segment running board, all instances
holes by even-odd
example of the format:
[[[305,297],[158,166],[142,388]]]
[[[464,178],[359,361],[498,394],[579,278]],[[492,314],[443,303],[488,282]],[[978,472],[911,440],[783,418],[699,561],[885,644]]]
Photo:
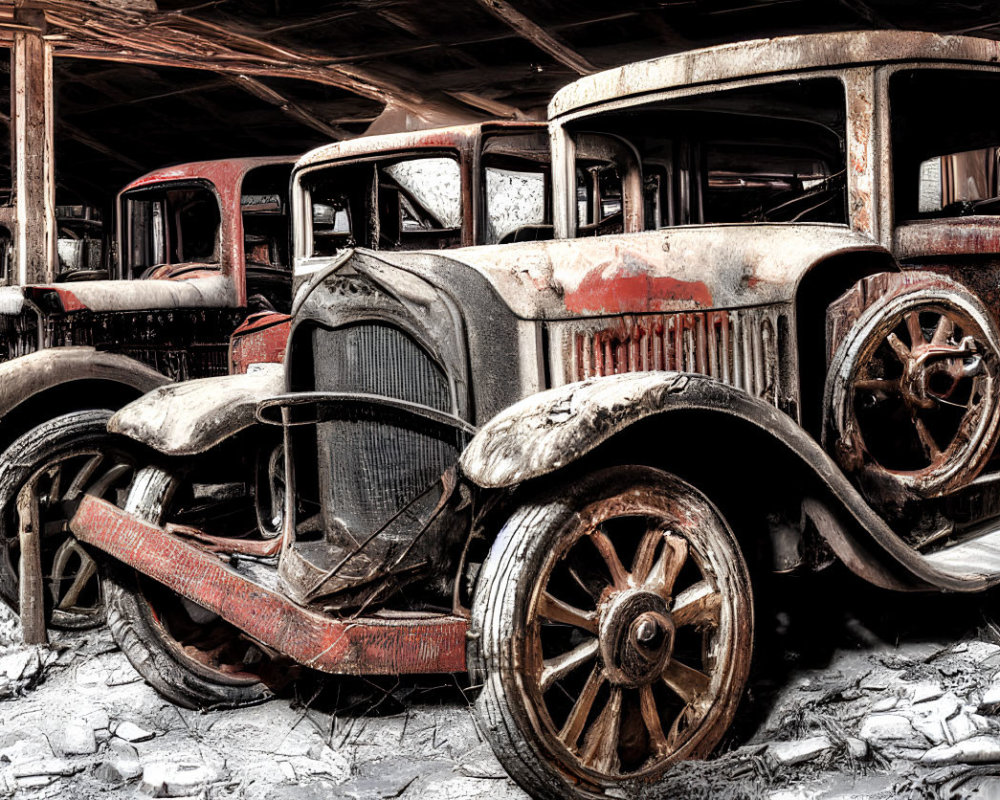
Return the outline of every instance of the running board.
[[[332,617],[297,605],[285,596],[265,588],[230,569],[217,556],[158,527],[138,519],[110,503],[87,494],[69,525],[80,541],[97,548],[227,620],[263,644],[311,668],[334,674],[384,674],[449,673],[466,671],[466,619],[456,616],[396,619],[389,617]]]

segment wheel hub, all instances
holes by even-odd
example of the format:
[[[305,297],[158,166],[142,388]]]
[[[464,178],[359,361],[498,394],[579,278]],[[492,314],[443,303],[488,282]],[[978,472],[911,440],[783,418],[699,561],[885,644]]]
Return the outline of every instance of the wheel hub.
[[[665,601],[657,594],[639,589],[630,589],[617,593],[607,601],[601,612],[599,627],[599,643],[601,656],[610,681],[618,686],[635,687],[650,684],[661,676],[673,650],[675,627]]]
[[[913,347],[905,360],[901,386],[904,400],[910,408],[925,409],[935,408],[939,400],[947,400],[961,380],[979,375],[983,368],[981,356],[976,354],[976,344],[971,336],[967,336],[957,345],[937,345],[924,343]]]

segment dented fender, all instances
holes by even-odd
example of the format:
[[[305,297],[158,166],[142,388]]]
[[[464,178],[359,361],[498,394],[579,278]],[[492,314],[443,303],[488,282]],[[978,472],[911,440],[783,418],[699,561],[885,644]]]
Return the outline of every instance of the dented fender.
[[[122,384],[143,393],[170,381],[168,377],[141,362],[123,355],[102,351],[86,346],[75,346],[44,349],[0,364],[0,419],[39,393],[76,381],[93,380]]]
[[[958,575],[940,568],[908,546],[868,504],[822,447],[790,417],[759,399],[704,375],[659,371],[600,377],[543,391],[514,404],[483,425],[461,456],[460,469],[471,482],[485,489],[504,489],[547,475],[573,463],[642,420],[690,410],[734,419],[759,430],[799,460],[805,476],[807,470],[825,490],[824,504],[832,513],[816,522],[820,533],[849,568],[875,584],[894,588],[923,589],[934,587],[955,591],[982,591],[1000,580],[986,575]],[[846,528],[833,517],[851,523]]]
[[[284,390],[284,372],[282,364],[264,364],[254,373],[198,379],[161,387],[128,404],[116,413],[109,422],[109,431],[131,438],[167,455],[184,456],[202,453],[229,437],[255,424],[255,411],[261,401]]]

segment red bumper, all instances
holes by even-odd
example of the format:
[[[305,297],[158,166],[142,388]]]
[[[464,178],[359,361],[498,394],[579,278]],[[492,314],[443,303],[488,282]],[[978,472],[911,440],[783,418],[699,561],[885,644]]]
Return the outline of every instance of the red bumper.
[[[454,616],[397,619],[367,617],[335,618],[297,605],[283,595],[263,588],[227,567],[218,557],[158,527],[137,519],[111,504],[87,495],[82,501],[70,527],[81,541],[97,548],[222,617],[262,643],[313,669],[340,674],[389,674],[465,672],[466,619]]]

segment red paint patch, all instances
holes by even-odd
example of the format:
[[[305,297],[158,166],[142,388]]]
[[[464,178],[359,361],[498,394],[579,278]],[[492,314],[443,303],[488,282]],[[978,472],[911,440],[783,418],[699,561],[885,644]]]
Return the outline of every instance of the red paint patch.
[[[43,296],[54,294],[58,299],[61,307],[64,312],[70,312],[87,310],[87,306],[83,303],[70,291],[66,289],[49,286],[34,287],[29,287],[29,291],[32,298],[36,301],[40,300]]]
[[[250,364],[257,363],[281,363],[284,358],[290,333],[290,315],[274,312],[260,312],[247,318],[233,333],[230,342],[230,374],[245,374]]]
[[[658,277],[622,266],[610,277],[605,277],[603,268],[592,270],[574,292],[567,292],[564,299],[567,309],[576,313],[607,314],[615,313],[669,311],[695,307],[710,307],[712,303],[711,293],[705,283],[700,281],[683,281],[670,277]]]

